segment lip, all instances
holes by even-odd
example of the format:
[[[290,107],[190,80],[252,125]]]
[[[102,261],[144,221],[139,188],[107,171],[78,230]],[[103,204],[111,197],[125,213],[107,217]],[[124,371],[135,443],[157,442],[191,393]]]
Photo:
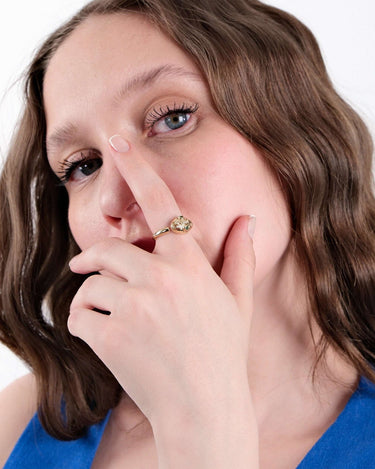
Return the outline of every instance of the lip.
[[[155,240],[151,237],[140,238],[131,243],[132,244],[150,253],[152,253],[155,247]]]

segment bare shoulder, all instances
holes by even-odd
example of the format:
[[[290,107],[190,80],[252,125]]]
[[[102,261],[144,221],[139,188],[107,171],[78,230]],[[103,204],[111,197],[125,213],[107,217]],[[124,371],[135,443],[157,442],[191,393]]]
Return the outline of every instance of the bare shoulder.
[[[13,382],[0,392],[0,416],[1,420],[0,431],[0,469],[4,465],[17,441],[25,428],[37,409],[37,392],[35,378],[31,373],[18,379]]]

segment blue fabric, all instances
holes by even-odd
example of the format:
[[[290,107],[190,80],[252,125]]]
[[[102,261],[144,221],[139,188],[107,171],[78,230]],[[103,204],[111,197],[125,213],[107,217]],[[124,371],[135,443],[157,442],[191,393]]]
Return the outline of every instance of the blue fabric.
[[[334,422],[316,443],[298,466],[297,469],[371,469],[375,468],[375,385],[364,378],[361,378],[357,389],[350,399],[342,412]]]
[[[296,469],[375,469],[375,385],[362,377],[358,387],[337,419],[316,443]],[[92,426],[85,437],[74,441],[64,442],[52,438],[44,431],[37,416],[33,418],[20,438],[4,468],[9,469],[89,469],[93,460],[109,417],[109,413],[105,420],[99,424]]]
[[[92,426],[84,437],[77,440],[69,441],[64,441],[56,440],[46,433],[41,425],[36,414],[28,425],[18,441],[11,455],[3,469],[89,469],[92,463],[110,414],[109,412],[107,416],[101,423]]]

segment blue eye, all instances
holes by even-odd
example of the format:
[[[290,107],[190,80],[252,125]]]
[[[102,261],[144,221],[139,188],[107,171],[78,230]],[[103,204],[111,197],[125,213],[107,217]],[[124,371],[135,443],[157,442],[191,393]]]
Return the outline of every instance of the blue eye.
[[[157,109],[153,109],[146,121],[147,128],[151,129],[151,135],[163,134],[169,132],[177,130],[185,126],[191,117],[199,108],[198,104],[192,105],[183,105],[179,107],[175,104],[173,108],[169,108],[168,106]]]
[[[60,164],[61,170],[57,173],[62,175],[59,177],[62,183],[65,184],[72,180],[81,180],[88,177],[97,171],[102,165],[102,160],[97,153],[90,152],[86,156],[82,151],[79,158],[74,161],[64,161]]]
[[[158,120],[152,127],[153,134],[157,134],[164,133],[174,130],[176,130],[182,127],[187,123],[191,116],[191,115],[185,112],[183,113],[174,113],[167,116]]]
[[[182,113],[177,113],[167,116],[164,120],[164,122],[166,126],[172,130],[173,130],[177,129],[181,127],[189,120],[190,116],[190,114]]]

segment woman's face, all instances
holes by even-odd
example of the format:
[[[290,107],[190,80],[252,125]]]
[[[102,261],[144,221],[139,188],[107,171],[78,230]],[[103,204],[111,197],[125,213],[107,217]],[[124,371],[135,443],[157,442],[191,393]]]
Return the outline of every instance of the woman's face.
[[[107,237],[119,237],[143,247],[149,247],[152,234],[137,203],[127,184],[116,168],[108,141],[113,134],[120,134],[129,142],[131,147],[149,163],[170,188],[183,214],[194,222],[194,228],[188,236],[194,236],[212,265],[219,271],[226,237],[233,223],[240,215],[255,214],[257,218],[255,245],[257,260],[256,282],[261,281],[275,270],[289,243],[290,229],[288,210],[280,188],[258,151],[233,128],[220,118],[213,107],[209,90],[199,70],[190,57],[144,18],[135,13],[91,17],[79,26],[63,43],[52,58],[46,73],[44,88],[45,109],[47,122],[47,146],[49,162],[55,173],[64,179],[69,196],[69,223],[73,236],[82,250]]]

